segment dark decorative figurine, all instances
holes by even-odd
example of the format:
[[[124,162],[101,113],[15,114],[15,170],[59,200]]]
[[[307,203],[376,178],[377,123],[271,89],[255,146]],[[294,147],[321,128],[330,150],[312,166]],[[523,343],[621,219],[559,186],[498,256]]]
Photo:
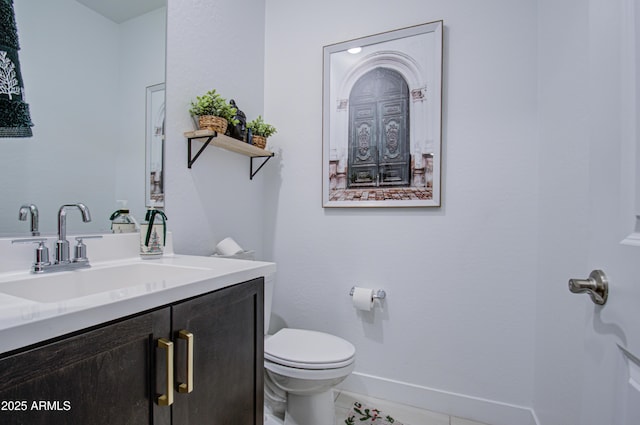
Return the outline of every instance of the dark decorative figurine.
[[[236,104],[235,100],[231,99],[229,102],[231,106],[237,110],[235,117],[235,119],[240,122],[236,125],[230,127],[228,131],[230,136],[239,140],[245,141],[246,129],[246,117],[245,113],[238,108]]]

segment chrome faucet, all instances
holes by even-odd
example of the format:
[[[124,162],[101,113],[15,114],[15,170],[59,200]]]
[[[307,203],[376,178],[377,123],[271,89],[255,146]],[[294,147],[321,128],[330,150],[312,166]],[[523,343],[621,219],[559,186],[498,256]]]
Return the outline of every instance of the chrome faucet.
[[[91,218],[89,210],[85,205],[81,203],[75,204],[66,204],[61,206],[58,212],[58,239],[56,243],[55,260],[55,264],[65,264],[70,263],[69,259],[70,255],[69,243],[66,238],[66,208],[78,208],[82,215],[83,222],[90,222]]]
[[[19,214],[19,221],[26,221],[29,214],[31,218],[31,236],[40,236],[39,227],[39,216],[37,207],[33,204],[25,204],[20,207]]]
[[[58,239],[55,244],[55,258],[53,262],[49,262],[49,252],[46,244],[47,238],[37,238],[17,239],[12,241],[12,243],[37,243],[35,258],[32,268],[32,273],[42,273],[46,272],[70,270],[81,268],[90,267],[89,261],[86,255],[86,246],[83,242],[83,239],[98,238],[102,238],[102,235],[86,236],[76,236],[75,254],[72,260],[70,258],[70,252],[69,243],[66,238],[66,218],[67,208],[79,208],[84,222],[90,222],[91,218],[89,210],[85,205],[81,203],[75,204],[66,204],[61,206],[58,213]]]

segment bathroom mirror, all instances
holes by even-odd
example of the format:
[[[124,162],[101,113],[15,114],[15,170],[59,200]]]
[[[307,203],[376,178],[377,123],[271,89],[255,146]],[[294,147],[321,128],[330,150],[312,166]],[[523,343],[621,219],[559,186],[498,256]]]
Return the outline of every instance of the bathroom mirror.
[[[3,139],[0,144],[0,172],[2,176],[2,202],[0,206],[0,236],[30,236],[30,223],[18,220],[18,212],[22,204],[35,204],[38,208],[41,234],[49,235],[57,233],[57,211],[62,204],[82,202],[90,208],[93,222],[84,223],[71,212],[68,218],[68,231],[74,233],[110,232],[109,215],[121,205],[117,200],[126,200],[134,216],[142,218],[145,210],[146,154],[146,106],[147,88],[165,82],[166,0],[30,0],[13,2],[21,50],[19,54],[25,87],[25,98],[30,107],[34,136],[26,139]]]

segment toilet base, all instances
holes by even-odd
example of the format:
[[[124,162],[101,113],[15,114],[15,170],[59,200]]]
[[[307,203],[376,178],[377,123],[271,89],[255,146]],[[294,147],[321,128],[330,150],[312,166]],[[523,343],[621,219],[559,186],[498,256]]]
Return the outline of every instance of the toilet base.
[[[277,417],[271,414],[265,414],[264,417],[264,425],[283,425],[283,421]]]
[[[334,397],[333,392],[331,389],[317,394],[309,395],[299,395],[288,393],[284,425],[335,425],[335,418]]]

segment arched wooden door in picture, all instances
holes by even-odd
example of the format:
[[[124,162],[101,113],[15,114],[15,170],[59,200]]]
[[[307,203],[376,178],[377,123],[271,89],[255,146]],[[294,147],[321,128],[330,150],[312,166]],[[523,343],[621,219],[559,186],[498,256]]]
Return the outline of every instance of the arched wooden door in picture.
[[[349,129],[348,188],[367,187],[396,187],[409,186],[410,180],[409,106],[409,92],[407,83],[400,73],[390,69],[380,67],[367,72],[355,84],[349,97]]]

